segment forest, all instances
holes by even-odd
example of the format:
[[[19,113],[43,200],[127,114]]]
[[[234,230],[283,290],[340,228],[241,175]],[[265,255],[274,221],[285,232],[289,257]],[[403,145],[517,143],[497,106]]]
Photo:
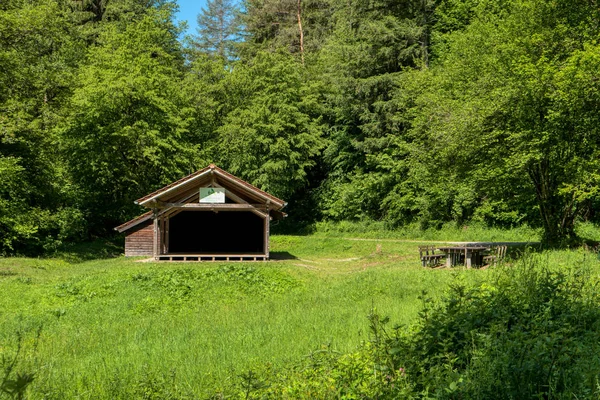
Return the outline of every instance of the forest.
[[[175,21],[176,2],[169,0],[1,0],[0,5],[0,254],[36,255],[54,251],[63,244],[112,236],[114,227],[141,213],[133,200],[212,163],[289,202],[286,230],[298,231],[318,221],[383,221],[390,229],[411,225],[424,228],[477,223],[498,228],[527,226],[539,229],[547,246],[565,246],[577,240],[575,226],[579,221],[599,222],[600,193],[600,28],[600,9],[596,0],[242,0],[211,0],[199,16],[198,34],[184,36],[185,27]]]

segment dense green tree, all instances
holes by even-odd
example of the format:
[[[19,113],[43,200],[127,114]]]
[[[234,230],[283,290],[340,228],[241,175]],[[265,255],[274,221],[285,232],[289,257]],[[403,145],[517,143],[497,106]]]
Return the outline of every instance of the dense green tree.
[[[245,0],[244,5],[245,12],[243,18],[246,30],[246,43],[243,49],[250,54],[259,49],[274,51],[282,48],[294,54],[303,54],[314,52],[322,47],[332,28],[331,19],[336,4],[330,0]]]
[[[184,103],[179,82],[182,77],[182,58],[173,28],[171,11],[167,8],[151,9],[138,21],[124,25],[114,23],[104,26],[98,39],[98,45],[89,49],[88,62],[80,68],[68,118],[61,132],[64,142],[64,147],[73,177],[80,190],[81,206],[93,223],[93,230],[100,233],[132,216],[132,203],[134,199],[149,192],[158,185],[165,184],[191,169],[191,149],[187,148],[189,110]]]
[[[73,8],[80,18],[80,22],[84,24],[87,22],[98,22],[102,20],[108,4],[110,2],[107,0],[72,0],[72,4]]]
[[[82,220],[71,201],[73,193],[57,150],[54,128],[60,120],[60,113],[67,101],[77,65],[84,55],[78,35],[70,23],[70,14],[60,3],[50,0],[24,1],[10,0],[0,4],[0,182],[0,252],[35,252],[43,249],[52,250],[61,239],[73,239],[73,235],[81,234]]]
[[[440,65],[428,73],[429,84],[418,99],[419,107],[413,133],[420,146],[414,157],[417,163],[424,166],[414,178],[424,183],[421,202],[429,206],[429,214],[437,212],[431,206],[438,204],[438,213],[450,210],[450,215],[438,217],[467,218],[479,214],[498,221],[504,218],[515,224],[523,219],[543,227],[545,242],[554,245],[574,235],[574,223],[596,195],[597,134],[594,125],[597,121],[591,109],[598,106],[597,96],[593,96],[596,84],[590,71],[595,69],[598,11],[585,2],[548,2],[536,0],[515,0],[507,3],[502,11],[492,12],[482,6],[468,28],[447,35],[448,50],[442,57]]]
[[[189,126],[189,147],[193,149],[193,163],[198,169],[204,167],[215,160],[215,149],[219,141],[219,135],[217,131],[222,124],[225,117],[232,108],[230,101],[231,96],[228,92],[226,85],[232,72],[228,66],[228,61],[223,58],[215,57],[205,54],[196,54],[194,58],[190,63],[181,84],[181,92],[184,97],[185,104],[189,107],[190,113],[188,118]]]
[[[526,223],[543,227],[547,243],[556,244],[575,236],[575,222],[582,218],[598,218],[600,177],[598,173],[600,88],[598,83],[600,10],[591,0],[350,0],[246,0],[241,2],[243,35],[231,0],[211,0],[200,17],[200,35],[195,47],[182,48],[179,28],[174,22],[174,0],[7,0],[0,2],[0,253],[51,250],[62,241],[106,233],[115,225],[139,212],[132,200],[211,161],[288,201],[301,220],[321,215],[334,219],[384,219],[395,225],[418,220],[427,225],[476,220],[504,226]]]
[[[318,86],[306,82],[307,73],[292,56],[284,53],[272,53],[262,52],[246,64],[236,65],[228,78],[226,89],[230,97],[228,101],[231,108],[224,118],[223,123],[217,130],[219,143],[215,150],[214,158],[229,171],[247,180],[251,183],[277,196],[286,198],[305,186],[308,170],[315,166],[317,158],[324,145],[323,126],[320,118],[321,106]]]
[[[405,119],[400,112],[404,106],[393,97],[407,70],[419,68],[425,64],[427,49],[422,42],[424,33],[422,8],[416,7],[422,2],[388,1],[356,1],[339,5],[335,13],[335,27],[323,49],[320,60],[326,87],[330,89],[327,94],[331,144],[325,153],[329,171],[329,176],[322,190],[323,205],[328,216],[337,219],[383,218],[386,214],[382,201],[397,182],[404,180],[405,172],[398,162],[402,159],[402,136],[407,127]]]

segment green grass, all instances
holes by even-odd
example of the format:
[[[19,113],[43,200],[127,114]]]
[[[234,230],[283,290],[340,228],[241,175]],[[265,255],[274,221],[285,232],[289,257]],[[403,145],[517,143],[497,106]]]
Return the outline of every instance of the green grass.
[[[493,228],[474,222],[459,226],[454,222],[447,223],[440,229],[431,228],[427,229],[419,229],[418,223],[395,229],[390,229],[385,222],[376,222],[372,221],[356,222],[340,221],[342,222],[319,222],[314,227],[314,234],[319,236],[336,237],[376,238],[434,241],[510,241],[533,242],[540,241],[542,233],[540,229],[531,228],[525,225],[509,229]],[[589,226],[586,232],[593,229]]]
[[[327,345],[341,352],[350,352],[368,338],[367,316],[373,307],[398,324],[410,324],[420,309],[419,295],[425,290],[432,296],[439,297],[452,279],[478,279],[491,271],[473,270],[422,269],[418,260],[417,243],[398,240],[355,240],[318,234],[310,236],[272,236],[272,253],[282,260],[263,263],[155,263],[123,258],[94,258],[89,252],[82,256],[75,250],[53,259],[4,258],[0,263],[0,354],[11,354],[15,347],[15,331],[25,331],[23,368],[35,369],[36,377],[29,390],[32,398],[123,398],[160,384],[162,378],[183,393],[205,396],[218,390],[255,365],[293,363],[317,348]],[[596,259],[594,254],[581,250],[541,253],[552,265],[573,264],[585,257]],[[34,350],[34,333],[39,326],[43,328],[39,342]],[[110,253],[102,250],[101,256],[109,257]]]

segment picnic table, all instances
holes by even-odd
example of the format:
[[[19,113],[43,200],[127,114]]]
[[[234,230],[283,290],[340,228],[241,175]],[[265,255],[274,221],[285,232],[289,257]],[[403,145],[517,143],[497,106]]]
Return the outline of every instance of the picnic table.
[[[464,259],[464,264],[466,268],[470,268],[473,266],[482,265],[483,255],[484,252],[490,249],[488,246],[475,245],[473,246],[446,246],[438,247],[437,249],[446,254],[446,267],[451,267],[460,264]]]

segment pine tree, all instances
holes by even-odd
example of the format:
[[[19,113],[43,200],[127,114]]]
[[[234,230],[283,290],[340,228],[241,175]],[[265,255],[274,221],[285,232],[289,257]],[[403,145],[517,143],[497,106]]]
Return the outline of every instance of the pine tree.
[[[247,35],[245,51],[250,54],[254,54],[260,49],[272,51],[276,49],[284,48],[293,53],[298,53],[302,56],[316,51],[322,47],[331,31],[332,14],[335,9],[335,2],[330,0],[246,0],[244,4],[244,24]]]
[[[193,45],[201,51],[211,55],[217,55],[223,58],[230,59],[235,58],[235,44],[239,41],[241,34],[241,23],[239,17],[239,8],[230,0],[208,0],[206,8],[202,8],[201,12],[197,18],[198,27],[197,30],[198,34],[193,41]]]

